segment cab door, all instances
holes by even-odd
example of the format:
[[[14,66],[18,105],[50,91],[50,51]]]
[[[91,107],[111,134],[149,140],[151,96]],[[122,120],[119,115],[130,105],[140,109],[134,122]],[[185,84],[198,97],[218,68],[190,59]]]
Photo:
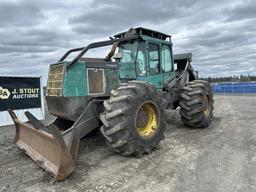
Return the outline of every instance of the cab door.
[[[157,89],[162,89],[163,85],[162,78],[162,72],[160,60],[160,43],[154,42],[152,41],[148,41],[147,47],[148,49],[148,75],[149,82],[153,84]]]
[[[175,77],[175,74],[173,64],[173,58],[172,49],[171,45],[167,44],[162,44],[161,53],[161,62],[163,70],[162,73],[163,82],[165,83],[169,81]]]

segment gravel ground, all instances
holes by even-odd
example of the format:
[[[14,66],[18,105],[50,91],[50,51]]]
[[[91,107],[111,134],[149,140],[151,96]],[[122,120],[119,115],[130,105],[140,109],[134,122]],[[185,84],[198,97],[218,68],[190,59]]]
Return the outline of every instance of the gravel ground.
[[[82,139],[79,150],[77,163],[77,167],[71,176],[63,182],[54,183],[51,177],[12,144],[12,139],[14,135],[14,126],[0,127],[0,191],[40,191],[44,192],[53,191],[156,191],[175,191],[214,192],[218,191],[229,192],[239,191],[246,192],[256,191],[256,96],[229,96],[217,95],[215,98],[215,104],[214,119],[210,127],[206,129],[190,129],[184,126],[180,121],[178,111],[168,111],[169,128],[166,132],[166,138],[152,154],[141,158],[128,157],[123,157],[112,152],[107,146],[99,133],[87,138]]]

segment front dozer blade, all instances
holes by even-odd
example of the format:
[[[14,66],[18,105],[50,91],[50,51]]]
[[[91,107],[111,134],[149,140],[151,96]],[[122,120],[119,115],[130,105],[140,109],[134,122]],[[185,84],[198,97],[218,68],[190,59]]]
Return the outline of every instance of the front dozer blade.
[[[29,156],[41,167],[54,176],[56,181],[60,181],[64,179],[71,174],[75,167],[75,163],[80,142],[81,137],[82,138],[100,125],[99,116],[97,109],[100,100],[91,100],[87,105],[84,110],[80,115],[75,122],[59,118],[56,118],[53,122],[46,126],[44,125],[38,120],[29,112],[24,112],[28,120],[28,123],[24,123],[20,121],[12,110],[9,110],[9,113],[15,123],[16,131],[14,142],[17,146],[17,147],[23,151]]]
[[[10,110],[9,112],[15,124],[16,130],[16,134],[14,139],[14,143],[18,146],[17,147],[23,151],[30,157],[41,167],[54,176],[56,181],[64,180],[68,176],[71,174],[75,167],[75,160],[69,150],[69,145],[73,145],[75,144],[65,143],[63,136],[58,128],[53,124],[48,125],[50,126],[45,126],[39,121],[31,114],[27,111],[25,114],[29,120],[29,123],[24,123],[19,120],[13,111]],[[77,145],[79,145],[79,139],[77,144],[77,140],[73,141]],[[71,139],[68,140],[71,141]]]

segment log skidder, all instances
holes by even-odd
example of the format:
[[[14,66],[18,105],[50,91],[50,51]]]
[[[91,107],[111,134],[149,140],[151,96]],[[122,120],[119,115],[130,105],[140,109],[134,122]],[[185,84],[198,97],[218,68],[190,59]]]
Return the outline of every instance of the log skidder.
[[[101,114],[101,120],[104,124],[101,128],[101,132],[105,137],[108,144],[117,152],[126,156],[131,155],[140,156],[145,153],[147,154],[151,153],[152,149],[156,148],[160,142],[164,137],[163,133],[166,128],[166,122],[164,108],[164,101],[154,86],[148,83],[136,81],[132,81],[111,92],[111,96],[109,100],[104,101],[105,112]]]
[[[179,105],[182,122],[191,127],[207,127],[212,120],[213,101],[210,85],[204,81],[199,81],[197,73],[191,65],[192,53],[173,55],[173,46],[170,35],[152,30],[139,27],[115,35],[108,40],[95,42],[85,46],[68,50],[56,63],[50,65],[49,69],[46,93],[45,97],[50,114],[56,117],[51,123],[44,125],[30,113],[26,111],[27,123],[21,122],[13,111],[9,110],[10,115],[16,125],[16,133],[14,141],[17,147],[23,151],[42,168],[53,175],[56,181],[62,181],[74,171],[80,140],[91,132],[101,127],[101,131],[106,141],[114,151],[126,156],[132,155],[139,156],[151,153],[153,149],[157,147],[159,143],[164,137],[164,132],[166,128],[166,117],[165,111],[166,107],[176,109]],[[112,45],[110,52],[105,57],[97,58],[88,58],[87,51]],[[70,61],[66,61],[70,54],[80,52]]]

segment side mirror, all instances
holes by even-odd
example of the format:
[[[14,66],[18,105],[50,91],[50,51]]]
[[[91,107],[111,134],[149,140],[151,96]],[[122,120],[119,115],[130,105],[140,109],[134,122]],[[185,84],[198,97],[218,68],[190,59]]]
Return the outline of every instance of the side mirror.
[[[113,55],[113,59],[122,59],[123,57],[122,53],[116,52],[118,53],[116,53]]]

